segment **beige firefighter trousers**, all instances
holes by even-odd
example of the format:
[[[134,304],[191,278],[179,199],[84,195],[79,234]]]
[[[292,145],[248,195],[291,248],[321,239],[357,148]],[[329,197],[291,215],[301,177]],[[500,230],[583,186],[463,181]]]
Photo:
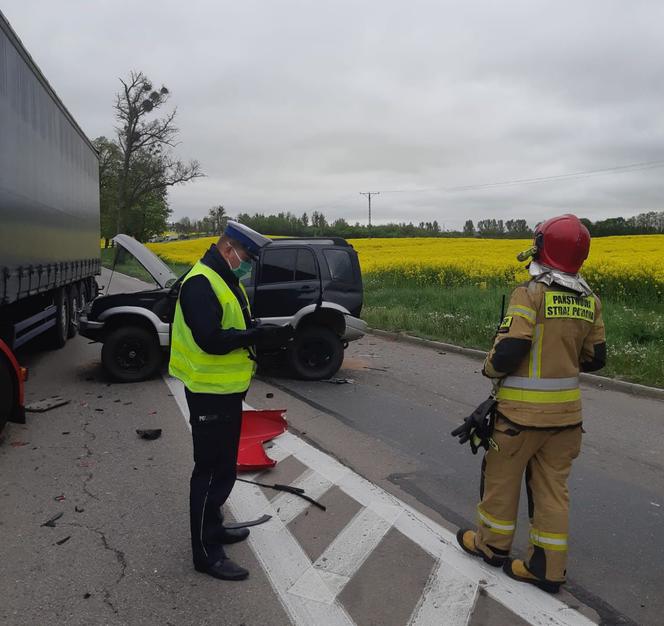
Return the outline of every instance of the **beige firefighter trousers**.
[[[569,496],[567,482],[573,461],[580,452],[582,433],[581,426],[555,430],[521,429],[498,415],[493,434],[498,450],[488,449],[482,465],[481,501],[478,507],[478,530],[476,540],[477,547],[490,556],[507,556],[511,548],[516,524],[522,477],[525,471],[530,523],[530,542],[526,566],[531,573],[541,579],[559,582],[565,582],[568,542],[568,522]]]

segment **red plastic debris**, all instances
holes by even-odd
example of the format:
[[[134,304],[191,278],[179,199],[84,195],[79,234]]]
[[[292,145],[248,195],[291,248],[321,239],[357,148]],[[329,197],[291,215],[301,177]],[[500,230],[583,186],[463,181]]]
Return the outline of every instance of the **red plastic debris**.
[[[268,457],[263,447],[263,443],[268,442],[287,430],[287,423],[284,417],[285,410],[243,410],[243,416],[238,454],[237,471],[254,471],[272,467],[276,465],[276,461]]]
[[[16,440],[11,442],[11,446],[14,448],[22,447],[30,444],[28,443],[30,442]]]

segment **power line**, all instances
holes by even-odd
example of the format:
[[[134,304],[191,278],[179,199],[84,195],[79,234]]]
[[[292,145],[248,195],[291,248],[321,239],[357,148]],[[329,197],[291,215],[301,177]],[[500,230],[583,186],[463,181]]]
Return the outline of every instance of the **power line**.
[[[440,187],[382,190],[382,193],[414,193],[432,191],[438,191],[455,192],[488,189],[497,187],[530,184],[534,184],[578,178],[586,178],[594,176],[624,173],[654,169],[664,167],[664,159],[655,161],[643,162],[598,169],[567,173],[556,175],[531,178],[516,179],[486,183]]]

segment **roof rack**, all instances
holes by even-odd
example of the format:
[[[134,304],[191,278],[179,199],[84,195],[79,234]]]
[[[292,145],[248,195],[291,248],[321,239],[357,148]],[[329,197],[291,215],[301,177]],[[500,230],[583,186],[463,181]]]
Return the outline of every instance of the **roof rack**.
[[[277,239],[273,239],[271,245],[277,244],[298,243],[303,243],[315,245],[335,245],[347,247],[353,247],[344,238],[331,236],[333,237],[281,237]]]

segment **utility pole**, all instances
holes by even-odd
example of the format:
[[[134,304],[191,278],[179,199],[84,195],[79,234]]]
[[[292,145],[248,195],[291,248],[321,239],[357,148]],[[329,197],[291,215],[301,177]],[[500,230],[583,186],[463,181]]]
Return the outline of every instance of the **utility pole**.
[[[371,199],[372,195],[378,195],[381,193],[379,192],[360,192],[359,191],[360,195],[364,195],[368,197],[368,225],[370,229],[371,227]]]

